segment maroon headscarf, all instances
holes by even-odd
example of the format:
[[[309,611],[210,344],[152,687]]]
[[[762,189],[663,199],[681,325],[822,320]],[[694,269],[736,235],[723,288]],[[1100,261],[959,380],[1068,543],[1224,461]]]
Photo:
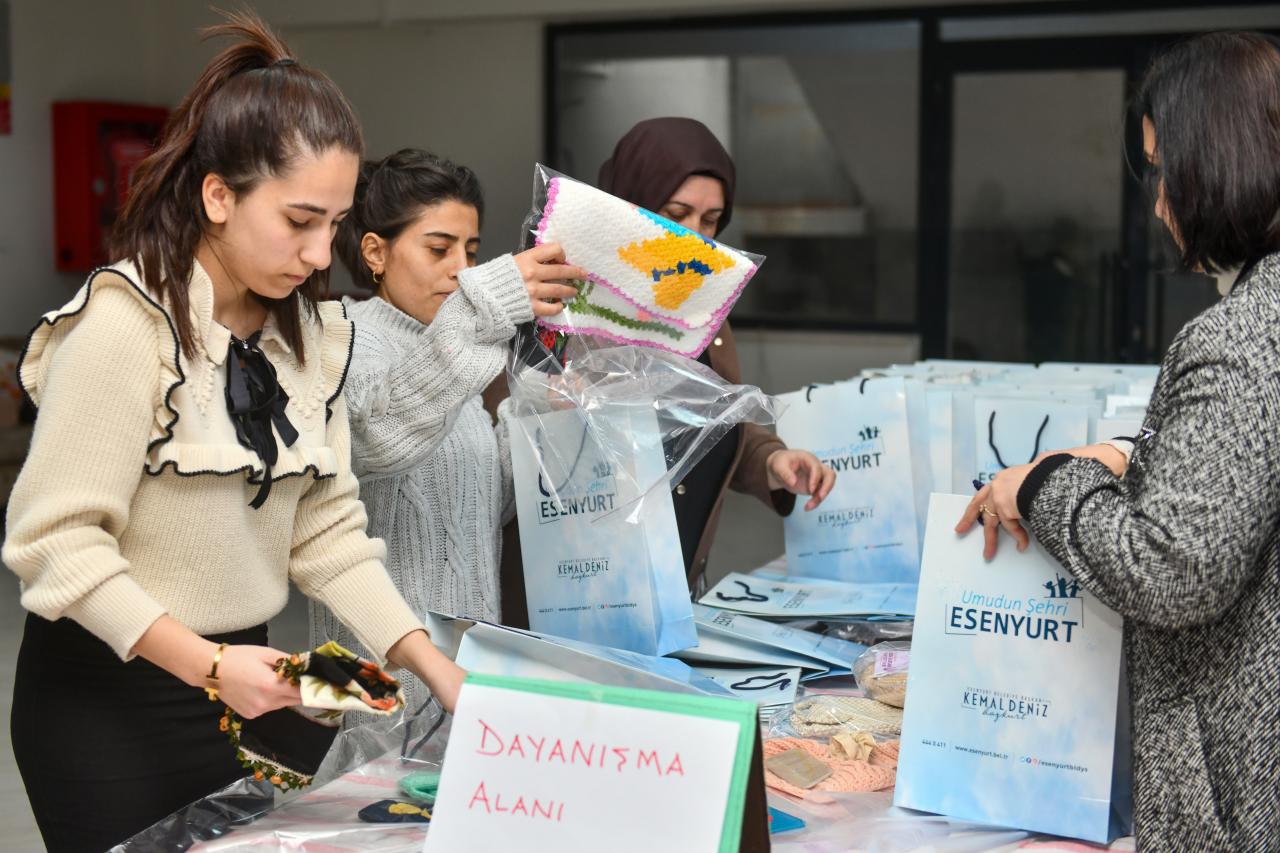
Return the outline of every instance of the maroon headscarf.
[[[648,210],[658,212],[690,175],[702,174],[717,178],[724,187],[725,207],[717,227],[717,235],[728,225],[732,211],[736,174],[732,159],[710,130],[700,122],[689,118],[667,117],[641,121],[619,140],[612,155],[600,168],[598,188]]]

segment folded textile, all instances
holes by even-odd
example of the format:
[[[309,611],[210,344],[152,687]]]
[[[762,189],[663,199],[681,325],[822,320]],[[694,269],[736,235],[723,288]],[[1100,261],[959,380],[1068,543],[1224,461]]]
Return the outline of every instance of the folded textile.
[[[899,762],[900,741],[896,740],[878,744],[872,751],[869,760],[872,765],[883,766],[896,769]]]
[[[400,789],[408,798],[429,804],[433,803],[437,794],[440,782],[441,773],[432,771],[418,771],[410,774],[402,778],[399,783]]]
[[[358,812],[358,818],[362,821],[372,823],[430,823],[431,813],[426,809],[411,803],[406,803],[388,799],[379,801],[365,807]]]
[[[808,737],[818,737],[827,738],[843,732],[868,732],[874,735],[898,736],[901,732],[902,710],[871,699],[833,695],[822,695],[801,700],[794,705],[790,723],[796,733]]]
[[[220,722],[221,731],[226,732],[242,766],[252,770],[255,779],[265,779],[282,790],[296,789],[308,786],[337,734],[340,719],[349,710],[388,716],[404,707],[404,698],[399,682],[371,661],[363,659],[331,641],[314,650],[280,659],[275,667],[278,675],[299,687],[302,705],[273,711],[250,720],[243,720],[228,706]]]
[[[866,761],[855,761],[831,758],[826,747],[819,743],[802,738],[777,738],[763,741],[763,750],[766,757],[793,749],[802,749],[832,767],[832,775],[807,790],[790,784],[766,769],[765,780],[767,786],[795,797],[820,802],[830,799],[814,792],[870,792],[884,790],[893,786],[896,778],[896,773],[892,768],[875,765]]]
[[[832,736],[828,749],[832,758],[863,761],[868,760],[877,744],[874,736],[865,732],[843,732]]]

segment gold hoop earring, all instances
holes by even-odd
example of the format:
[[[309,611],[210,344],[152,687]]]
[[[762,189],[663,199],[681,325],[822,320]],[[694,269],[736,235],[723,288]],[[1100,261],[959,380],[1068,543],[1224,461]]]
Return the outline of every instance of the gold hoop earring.
[[[383,283],[384,277],[384,273],[380,271],[376,272],[373,272],[371,276],[373,283],[376,287],[381,287]]]

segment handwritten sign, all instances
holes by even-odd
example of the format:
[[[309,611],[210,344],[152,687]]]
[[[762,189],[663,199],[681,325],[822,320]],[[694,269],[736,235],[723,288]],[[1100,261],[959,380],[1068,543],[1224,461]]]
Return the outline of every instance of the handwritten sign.
[[[517,838],[519,850],[555,853],[608,850],[612,853],[650,853],[654,850],[731,851],[738,850],[756,726],[754,705],[736,700],[609,687],[487,676],[472,673],[462,688],[445,756],[441,785],[424,851],[509,850]]]

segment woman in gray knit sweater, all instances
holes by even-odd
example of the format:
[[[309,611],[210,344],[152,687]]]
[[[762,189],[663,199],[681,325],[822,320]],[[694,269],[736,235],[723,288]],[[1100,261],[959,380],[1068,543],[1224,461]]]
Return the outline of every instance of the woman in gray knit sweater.
[[[981,517],[990,556],[1001,525],[1025,547],[1024,524],[1088,591],[1125,617],[1125,648],[1132,709],[1135,822],[1139,850],[1280,851],[1280,580],[1280,42],[1258,34],[1216,33],[1181,43],[1154,62],[1141,92],[1144,144],[1158,215],[1174,237],[1185,269],[1239,273],[1228,295],[1184,326],[1168,348],[1141,432],[1128,454],[1100,445],[1047,455],[1036,463],[1008,468],[977,495],[957,530],[964,533]]]
[[[562,305],[544,300],[575,296],[576,290],[557,281],[583,277],[583,270],[564,264],[560,249],[552,244],[476,266],[484,198],[472,171],[419,150],[405,149],[362,168],[353,210],[339,227],[335,250],[357,284],[373,289],[372,299],[343,301],[356,329],[345,392],[352,433],[352,464],[369,517],[368,532],[386,541],[388,572],[412,609],[496,621],[499,617],[498,570],[502,520],[512,504],[509,465],[479,394],[505,366],[508,343],[520,323],[562,310]],[[321,605],[311,606],[312,641],[331,639],[358,651],[355,636]],[[407,674],[403,679],[411,710],[428,697],[425,686]]]

